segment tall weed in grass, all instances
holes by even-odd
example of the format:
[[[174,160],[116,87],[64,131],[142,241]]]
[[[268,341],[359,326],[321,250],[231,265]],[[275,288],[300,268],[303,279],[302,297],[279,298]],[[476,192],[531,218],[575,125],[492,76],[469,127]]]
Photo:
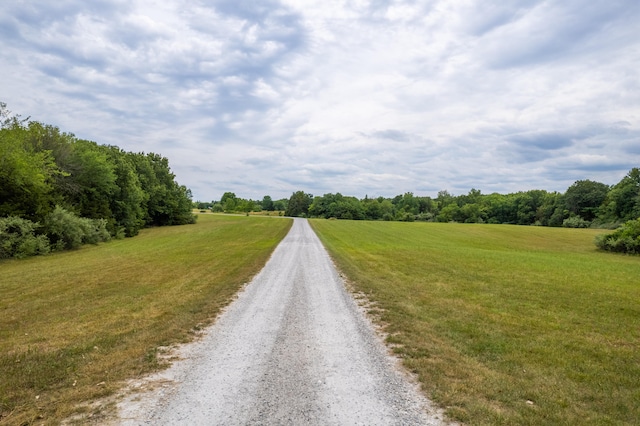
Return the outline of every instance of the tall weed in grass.
[[[160,347],[190,340],[195,329],[209,323],[245,282],[259,271],[276,245],[287,234],[291,220],[205,215],[194,225],[167,227],[143,230],[135,239],[118,240],[98,246],[87,246],[75,251],[19,261],[9,260],[0,262],[0,416],[0,424],[59,424],[62,419],[77,411],[79,402],[111,394],[122,385],[122,380],[163,367],[156,356]]]
[[[448,416],[469,424],[494,425],[530,424],[639,424],[640,410],[640,258],[609,254],[597,250],[592,241],[600,231],[586,229],[423,223],[358,222],[313,220],[312,225],[344,273],[352,280],[357,291],[365,293],[381,310],[380,320],[406,367],[417,374],[425,393],[447,409]]]

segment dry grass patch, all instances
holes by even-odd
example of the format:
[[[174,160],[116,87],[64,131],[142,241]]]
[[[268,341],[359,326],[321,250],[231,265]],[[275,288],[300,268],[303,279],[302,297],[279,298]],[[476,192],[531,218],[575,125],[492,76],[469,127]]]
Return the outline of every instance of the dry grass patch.
[[[493,225],[335,221],[313,220],[312,225],[344,273],[353,281],[356,288],[384,310],[380,320],[387,324],[388,341],[410,370],[417,373],[428,396],[445,407],[452,418],[471,424],[635,424],[640,418],[640,284],[640,258],[598,252],[592,242],[598,231]]]
[[[210,322],[232,297],[264,264],[275,247],[291,226],[291,220],[210,215],[202,215],[197,224],[144,230],[139,236],[70,252],[19,261],[0,262],[0,424],[54,424],[78,410],[78,403],[111,394],[121,386],[123,380],[161,368],[159,348],[190,339],[196,329]]]

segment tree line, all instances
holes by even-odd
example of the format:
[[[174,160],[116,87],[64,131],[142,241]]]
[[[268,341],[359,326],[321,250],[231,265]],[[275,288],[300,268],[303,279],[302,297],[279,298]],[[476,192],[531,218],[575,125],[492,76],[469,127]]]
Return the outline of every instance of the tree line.
[[[176,182],[167,159],[158,154],[126,152],[117,147],[76,138],[73,134],[60,131],[58,127],[10,115],[5,103],[0,104],[0,258],[26,256],[55,250],[73,248],[85,243],[104,241],[108,239],[135,236],[144,227],[195,223],[190,190]]]
[[[456,196],[445,190],[439,192],[437,197],[416,196],[411,191],[391,198],[380,197],[360,199],[338,193],[315,196],[300,191],[293,193],[288,203],[287,215],[298,216],[358,220],[383,220],[508,224],[549,226],[614,228],[627,221],[640,217],[640,169],[634,167],[620,182],[612,186],[589,180],[578,180],[563,193],[540,190],[533,190],[507,194],[482,194],[480,190],[471,189],[468,194]]]
[[[482,194],[480,190],[471,189],[468,194],[456,196],[445,190],[439,192],[436,198],[415,196],[411,191],[391,198],[380,197],[360,199],[338,193],[329,193],[322,196],[314,196],[303,191],[294,192],[288,201],[286,215],[295,216],[357,220],[418,221],[530,225],[559,227],[582,228],[592,227],[596,228],[615,229],[613,233],[600,235],[595,242],[600,249],[617,252],[640,254],[640,168],[633,168],[616,184],[611,186],[591,180],[577,180],[564,193],[541,190],[533,190],[507,194]]]
[[[220,200],[215,200],[208,202],[197,201],[193,203],[193,208],[201,210],[209,210],[215,213],[241,213],[260,212],[264,211],[271,212],[282,212],[286,211],[288,204],[288,199],[273,200],[269,195],[264,196],[262,200],[245,199],[237,196],[232,192],[225,192]]]
[[[261,201],[241,198],[230,192],[226,192],[219,201],[193,203],[194,207],[220,212],[284,211],[286,216],[334,219],[361,220],[412,221],[506,224],[582,228],[590,227],[615,229],[627,221],[640,218],[640,168],[632,168],[620,182],[611,186],[591,180],[578,180],[563,193],[543,190],[532,190],[506,194],[492,193],[483,195],[479,189],[471,189],[468,194],[454,195],[445,190],[439,192],[435,198],[427,196],[417,196],[409,192],[391,198],[379,197],[361,199],[332,192],[318,197],[302,191],[295,191],[289,199],[274,200],[268,195]]]

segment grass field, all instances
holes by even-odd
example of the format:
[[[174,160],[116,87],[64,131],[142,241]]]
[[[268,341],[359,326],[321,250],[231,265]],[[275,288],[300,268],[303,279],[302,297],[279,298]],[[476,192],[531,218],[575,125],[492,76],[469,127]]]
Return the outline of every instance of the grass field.
[[[49,256],[0,263],[0,424],[56,424],[76,410],[79,402],[108,395],[120,387],[124,379],[152,371],[161,367],[157,356],[161,347],[190,340],[195,330],[210,322],[245,282],[261,269],[270,254],[291,226],[292,220],[214,215],[201,215],[197,224],[144,230],[136,237]]]
[[[365,293],[375,306],[372,311],[385,326],[389,342],[409,369],[417,374],[426,394],[447,409],[449,417],[471,424],[501,425],[584,424],[640,424],[640,258],[597,252],[592,240],[599,231],[518,226],[312,220],[311,224],[357,291]]]

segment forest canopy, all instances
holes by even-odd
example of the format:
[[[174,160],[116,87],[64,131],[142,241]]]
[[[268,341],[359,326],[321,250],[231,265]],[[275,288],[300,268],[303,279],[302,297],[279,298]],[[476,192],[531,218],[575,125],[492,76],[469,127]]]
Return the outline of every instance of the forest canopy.
[[[627,221],[640,217],[640,169],[634,167],[620,182],[612,186],[589,180],[578,180],[563,193],[540,190],[531,190],[508,194],[483,194],[479,189],[472,189],[466,194],[456,196],[445,190],[439,192],[436,198],[415,195],[409,192],[390,198],[381,197],[360,199],[338,193],[330,193],[314,197],[301,191],[293,193],[289,201],[288,215],[340,219],[365,220],[425,221],[444,222],[510,224],[549,226],[615,228]]]
[[[76,138],[73,134],[62,132],[58,127],[10,115],[5,103],[0,104],[0,258],[43,253],[51,249],[74,248],[83,243],[103,241],[112,237],[134,236],[144,227],[195,223],[190,190],[177,183],[166,158],[154,153],[138,153],[126,152],[117,147]]]
[[[321,196],[314,196],[303,191],[295,191],[288,200],[284,199],[273,202],[270,196],[265,196],[262,202],[242,199],[227,191],[220,200],[209,203],[196,203],[199,207],[221,212],[273,210],[284,210],[287,216],[355,220],[414,221],[475,223],[506,224],[580,228],[595,228],[618,229],[611,234],[602,235],[596,242],[597,246],[604,250],[635,254],[640,252],[640,168],[632,168],[622,180],[613,186],[587,179],[574,182],[564,193],[541,190],[531,190],[508,194],[483,194],[477,189],[472,189],[466,194],[456,196],[445,190],[439,192],[436,198],[415,195],[409,192],[390,198],[380,197],[360,199],[338,193],[328,193]]]
[[[328,193],[321,196],[314,196],[303,191],[293,192],[290,198],[275,201],[267,194],[262,201],[241,198],[230,192],[225,192],[220,201],[196,202],[197,208],[220,212],[248,212],[281,210],[288,216],[336,219],[362,220],[413,221],[507,224],[582,228],[590,227],[614,229],[631,220],[640,218],[640,168],[632,168],[622,180],[613,186],[587,179],[574,182],[564,193],[536,189],[507,194],[492,193],[484,195],[479,189],[471,189],[468,194],[454,195],[445,190],[440,191],[435,198],[414,195],[411,191],[391,198],[366,196],[362,199],[337,193]]]

